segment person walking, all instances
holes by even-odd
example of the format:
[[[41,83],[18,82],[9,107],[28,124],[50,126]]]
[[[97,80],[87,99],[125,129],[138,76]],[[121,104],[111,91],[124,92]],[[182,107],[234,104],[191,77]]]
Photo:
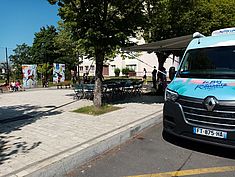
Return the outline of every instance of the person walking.
[[[147,77],[146,75],[147,73],[146,68],[144,68],[143,73],[143,80],[145,81]]]
[[[157,77],[157,73],[156,66],[154,66],[154,68],[152,72],[152,76],[153,88],[157,89],[155,88],[158,88],[156,86],[157,80],[156,75]]]

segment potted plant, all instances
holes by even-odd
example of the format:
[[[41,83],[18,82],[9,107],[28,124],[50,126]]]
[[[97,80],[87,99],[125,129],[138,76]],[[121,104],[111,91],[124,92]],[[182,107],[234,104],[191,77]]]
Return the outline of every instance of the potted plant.
[[[122,70],[122,74],[126,76],[128,76],[129,72],[129,68],[123,68]]]
[[[129,69],[128,76],[132,77],[130,76],[136,76],[136,73],[134,69]]]
[[[114,73],[115,73],[115,77],[118,77],[120,74],[120,69],[119,68],[115,68]]]

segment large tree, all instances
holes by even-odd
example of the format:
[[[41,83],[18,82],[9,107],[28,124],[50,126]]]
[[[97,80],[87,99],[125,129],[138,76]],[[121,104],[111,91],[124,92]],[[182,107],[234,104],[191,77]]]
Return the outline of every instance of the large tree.
[[[49,63],[52,67],[52,65],[54,62],[59,56],[57,52],[57,47],[55,44],[55,38],[58,34],[56,28],[53,26],[48,26],[46,27],[42,27],[39,32],[35,33],[35,36],[31,50],[32,57],[36,64],[42,64]],[[49,75],[47,73],[45,76],[46,81],[47,80],[48,80]]]
[[[146,25],[144,36],[148,42],[157,41],[185,35],[193,34],[194,32],[198,31],[208,36],[213,30],[221,28],[230,27],[235,26],[235,9],[233,8],[235,5],[235,1],[227,0],[146,0],[146,15],[148,18],[148,25]],[[163,66],[166,59],[170,53],[162,52],[155,52],[158,57],[159,65],[159,69]],[[178,53],[178,52],[174,55],[182,55],[182,52]]]
[[[171,38],[186,35],[186,33],[182,27],[182,25],[181,20],[186,12],[191,11],[189,10],[193,8],[193,1],[183,0],[146,0],[146,14],[148,21],[148,25],[146,25],[146,27],[144,31],[144,37],[147,42],[153,42]],[[155,51],[156,56],[157,54],[158,60],[158,64],[159,62],[158,69],[160,70],[162,69],[167,57],[173,52],[169,51]],[[180,55],[180,53],[176,52],[178,53],[173,53],[176,55]]]
[[[84,55],[84,50],[83,52],[81,48],[79,48],[78,41],[73,37],[69,26],[67,26],[61,21],[59,21],[58,24],[58,34],[55,38],[54,43],[55,41],[55,46],[57,46],[57,48],[56,52],[59,56],[55,61],[55,62],[60,63],[66,63],[66,71],[69,72],[72,70],[74,71],[74,77],[79,75],[79,73],[76,73],[77,69],[77,67],[82,61],[82,57],[80,56]],[[76,80],[80,78],[78,77],[77,79],[73,78],[73,80]]]
[[[223,28],[232,27],[235,25],[235,9],[233,8],[235,5],[235,1],[227,0],[196,0],[193,5],[193,9],[190,10],[185,13],[181,19],[181,26],[184,30],[184,35],[186,32],[192,34],[193,32],[198,31],[206,35],[210,35],[212,31]]]
[[[140,30],[140,26],[144,24],[144,17],[142,12],[144,3],[143,4],[144,0],[75,0],[47,0],[52,4],[56,4],[57,2],[60,7],[59,10],[59,14],[62,19],[66,25],[70,26],[72,32],[74,37],[79,41],[80,47],[82,47],[86,53],[87,57],[94,57],[96,64],[96,69],[95,73],[96,75],[94,97],[94,105],[99,108],[102,104],[101,96],[102,86],[102,78],[103,64],[105,57],[117,50],[118,48],[126,46],[130,42],[129,37],[136,37],[136,31]]]
[[[57,48],[56,47],[54,42],[55,38],[57,35],[58,34],[56,28],[53,26],[49,26],[45,27],[41,27],[39,32],[35,33],[35,37],[33,43],[31,51],[32,53],[33,60],[38,64],[44,63],[48,63],[52,64],[57,57],[58,59],[58,56],[56,52],[55,52]]]
[[[32,60],[31,51],[31,47],[24,43],[20,45],[19,45],[13,50],[13,54],[9,56],[9,58],[12,64],[12,73],[15,79],[21,79],[22,77],[22,64],[34,64],[34,61]]]

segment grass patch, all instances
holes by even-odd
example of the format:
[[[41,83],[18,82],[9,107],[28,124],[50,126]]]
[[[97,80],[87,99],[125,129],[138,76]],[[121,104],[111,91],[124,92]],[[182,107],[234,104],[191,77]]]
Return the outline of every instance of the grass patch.
[[[95,105],[83,107],[73,111],[73,112],[86,114],[90,115],[94,115],[96,116],[110,112],[121,109],[120,107],[114,107],[116,106],[105,104],[107,105],[103,105],[101,108],[97,108],[93,106]]]

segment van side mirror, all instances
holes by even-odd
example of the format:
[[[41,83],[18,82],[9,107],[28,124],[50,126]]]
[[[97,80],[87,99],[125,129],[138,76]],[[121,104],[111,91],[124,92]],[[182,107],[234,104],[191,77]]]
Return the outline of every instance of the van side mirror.
[[[174,80],[173,79],[176,73],[175,68],[176,67],[170,67],[169,70],[169,76],[170,80]]]

